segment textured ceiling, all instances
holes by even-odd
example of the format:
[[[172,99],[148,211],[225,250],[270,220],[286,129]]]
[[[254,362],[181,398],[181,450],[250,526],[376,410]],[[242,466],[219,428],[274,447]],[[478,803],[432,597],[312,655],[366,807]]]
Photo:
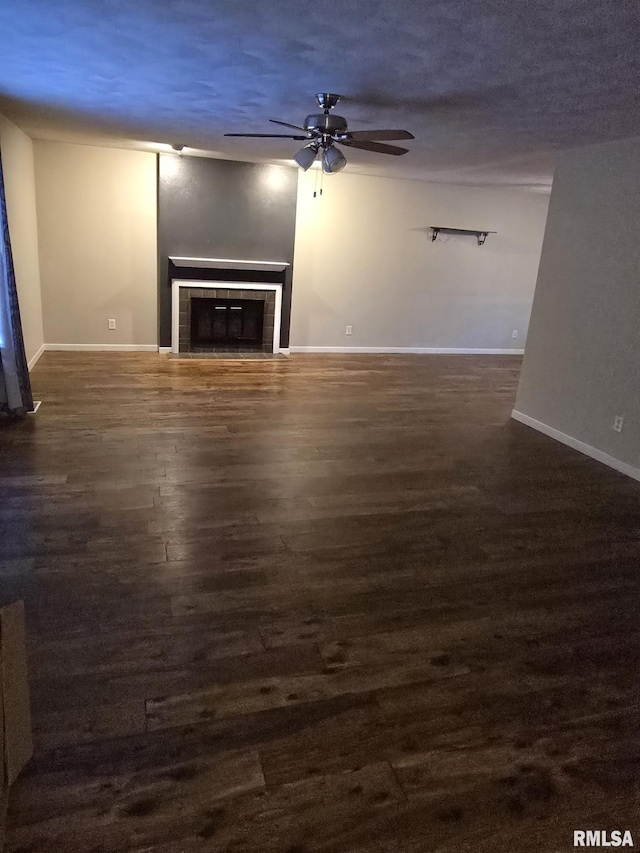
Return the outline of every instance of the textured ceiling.
[[[225,140],[223,132],[271,132],[270,116],[297,123],[315,109],[314,92],[331,90],[345,96],[337,111],[348,118],[350,129],[405,127],[416,135],[409,154],[399,159],[350,150],[347,154],[352,171],[466,183],[549,184],[555,150],[640,134],[640,6],[623,0],[333,0],[77,0],[5,0],[0,5],[0,109],[33,136],[120,144],[126,141],[178,142],[232,159],[279,161],[290,158],[300,145],[292,140]]]

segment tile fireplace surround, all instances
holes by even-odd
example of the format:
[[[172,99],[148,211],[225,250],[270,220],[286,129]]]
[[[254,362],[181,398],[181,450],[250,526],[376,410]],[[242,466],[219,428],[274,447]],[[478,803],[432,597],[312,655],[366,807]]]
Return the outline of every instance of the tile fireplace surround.
[[[282,300],[282,284],[272,283],[231,282],[225,281],[191,281],[174,279],[172,283],[172,345],[171,349],[173,353],[210,353],[227,351],[226,347],[207,346],[203,347],[193,347],[190,340],[191,328],[190,302],[192,298],[259,299],[265,302],[263,334],[263,343],[260,352],[280,353],[280,331]],[[230,347],[230,351],[244,352]],[[246,350],[255,352],[255,348]]]

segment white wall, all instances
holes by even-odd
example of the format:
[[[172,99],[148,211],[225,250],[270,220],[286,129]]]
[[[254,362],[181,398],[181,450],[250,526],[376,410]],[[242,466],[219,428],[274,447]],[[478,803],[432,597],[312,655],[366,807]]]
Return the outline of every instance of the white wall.
[[[582,449],[614,466],[640,479],[640,140],[635,139],[576,150],[559,156],[552,194],[533,309],[530,331],[515,410],[532,424],[569,443],[583,442]],[[625,417],[622,434],[612,430],[613,420],[618,413]]]
[[[156,154],[150,153],[36,140],[34,144],[38,225],[45,340],[47,344],[133,346],[155,346],[157,342],[157,287]],[[108,331],[109,318],[116,319],[116,331]]]
[[[291,348],[317,347],[522,349],[526,337],[548,205],[548,196],[520,191],[460,187],[350,174],[348,170],[325,178],[323,197],[312,197],[316,176],[313,169],[300,175],[295,248]],[[430,242],[430,225],[496,230],[480,248],[474,237],[439,237],[437,243]],[[353,325],[353,335],[345,336],[346,324]],[[518,329],[518,339],[512,339],[513,330]]]
[[[33,145],[31,139],[8,120],[0,114],[0,138],[9,226],[24,341],[27,359],[31,364],[41,350],[44,341],[39,264]]]

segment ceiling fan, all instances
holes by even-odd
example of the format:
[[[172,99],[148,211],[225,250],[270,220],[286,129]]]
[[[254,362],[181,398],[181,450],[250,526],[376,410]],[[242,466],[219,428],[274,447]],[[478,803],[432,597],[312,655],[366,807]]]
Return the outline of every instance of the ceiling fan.
[[[341,150],[336,147],[336,143],[348,147],[397,156],[408,153],[408,149],[393,145],[384,144],[381,140],[403,140],[416,138],[407,130],[377,130],[349,131],[346,118],[330,112],[341,99],[340,95],[329,93],[317,93],[316,102],[323,112],[306,116],[303,127],[270,118],[271,122],[302,132],[297,134],[226,133],[227,137],[284,138],[309,141],[293,158],[302,170],[307,171],[321,152],[322,169],[326,173],[335,173],[344,168],[347,161]]]

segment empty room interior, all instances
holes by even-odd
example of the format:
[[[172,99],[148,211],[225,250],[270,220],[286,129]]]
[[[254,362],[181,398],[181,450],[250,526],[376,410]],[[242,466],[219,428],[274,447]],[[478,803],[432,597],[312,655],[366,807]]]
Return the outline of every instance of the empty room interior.
[[[5,0],[0,10],[0,748],[4,766],[0,805],[0,850],[13,853],[556,853],[580,847],[640,845],[640,502],[640,9],[636,4],[591,0],[373,2],[217,0]]]

